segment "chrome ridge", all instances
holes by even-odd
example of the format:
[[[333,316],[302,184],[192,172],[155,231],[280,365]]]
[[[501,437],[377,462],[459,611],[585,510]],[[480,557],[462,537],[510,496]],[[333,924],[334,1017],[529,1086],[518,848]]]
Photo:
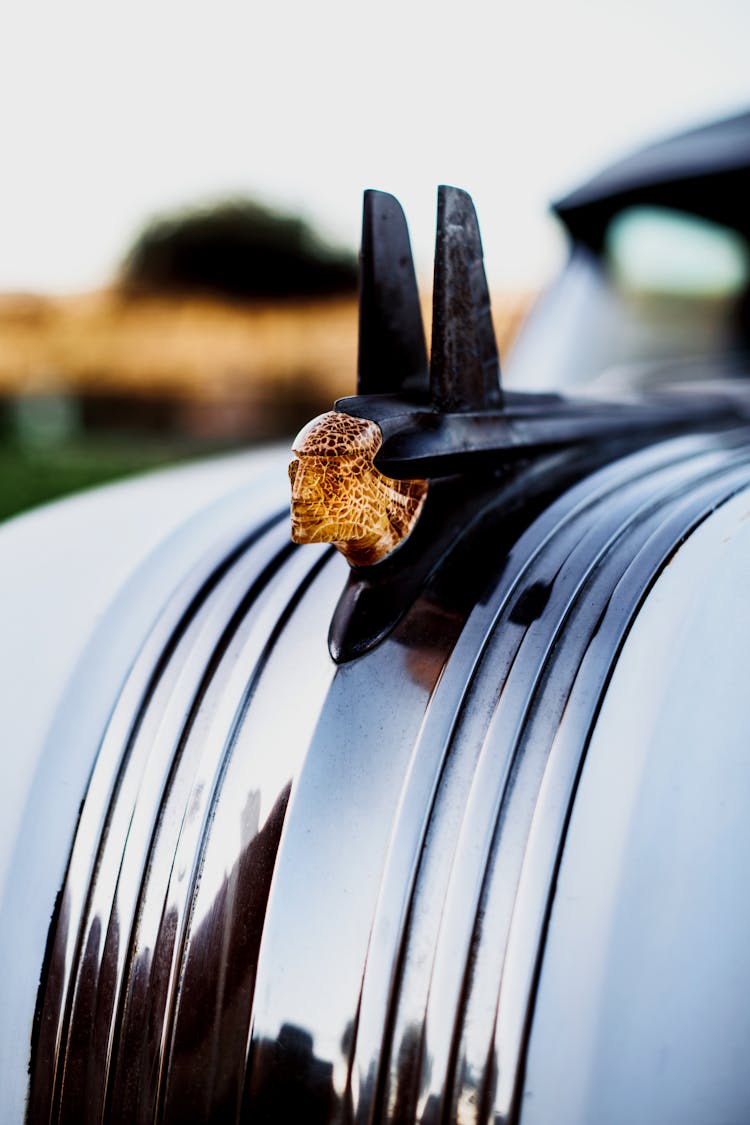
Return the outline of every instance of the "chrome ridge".
[[[276,519],[262,525],[231,553],[223,552],[166,609],[129,680],[110,724],[83,808],[51,944],[32,1069],[30,1121],[149,1121],[512,1122],[518,1117],[528,1030],[566,827],[589,740],[623,642],[651,586],[681,543],[721,505],[750,484],[750,457],[746,441],[726,436],[677,438],[616,462],[568,489],[518,534],[486,533],[482,546],[492,559],[490,582],[460,547],[430,578],[391,635],[363,657],[336,667],[325,649],[326,627],[346,574],[344,565],[325,550],[292,548]]]

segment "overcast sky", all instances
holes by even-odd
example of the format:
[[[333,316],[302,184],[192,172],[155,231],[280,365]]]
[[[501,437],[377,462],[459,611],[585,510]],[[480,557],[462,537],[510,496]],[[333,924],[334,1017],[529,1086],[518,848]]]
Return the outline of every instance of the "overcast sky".
[[[395,192],[407,209],[420,273],[431,274],[436,183],[449,182],[470,189],[479,210],[489,274],[496,285],[537,284],[556,265],[562,243],[545,211],[548,201],[626,149],[678,127],[750,106],[750,4],[743,0],[673,0],[513,2],[356,0],[163,2],[85,0],[5,0],[0,21],[0,288],[72,291],[104,284],[144,220],[156,212],[237,193],[251,193],[308,215],[333,239],[355,247],[358,240],[362,189],[371,185]]]

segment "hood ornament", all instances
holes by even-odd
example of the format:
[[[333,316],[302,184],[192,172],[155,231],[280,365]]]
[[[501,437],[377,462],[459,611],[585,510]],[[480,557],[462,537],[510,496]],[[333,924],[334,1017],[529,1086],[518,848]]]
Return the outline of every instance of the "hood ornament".
[[[411,533],[424,503],[429,483],[422,477],[389,476],[373,463],[384,441],[380,419],[383,407],[404,406],[408,415],[417,408],[440,412],[498,409],[502,404],[499,364],[477,218],[469,195],[460,189],[444,186],[439,189],[433,311],[432,360],[429,368],[418,292],[407,224],[402,208],[393,195],[369,189],[364,198],[361,261],[357,398],[336,403],[336,410],[320,416],[304,427],[293,443],[294,458],[289,468],[292,491],[292,538],[296,543],[332,542],[353,566],[370,566],[382,561]],[[342,404],[350,401],[358,415],[348,414]]]
[[[316,418],[301,430],[293,445],[294,460],[290,463],[292,538],[297,543],[332,542],[353,566],[370,566],[384,559],[412,530],[424,502],[428,486],[424,480],[399,480],[387,477],[374,466],[374,458],[382,443],[382,432],[374,422],[331,411]]]
[[[495,519],[495,550],[548,503],[551,496],[591,469],[662,438],[707,424],[734,425],[750,413],[747,396],[716,390],[699,396],[667,391],[616,401],[575,400],[559,394],[503,392],[478,223],[471,197],[460,188],[439,187],[430,363],[404,210],[392,195],[374,190],[365,191],[361,250],[357,395],[337,400],[334,410],[310,422],[295,439],[290,474],[292,486],[292,537],[297,543],[332,542],[352,567],[331,624],[328,647],[337,663],[360,656],[390,632],[450,554],[456,567],[477,568],[471,537]]]

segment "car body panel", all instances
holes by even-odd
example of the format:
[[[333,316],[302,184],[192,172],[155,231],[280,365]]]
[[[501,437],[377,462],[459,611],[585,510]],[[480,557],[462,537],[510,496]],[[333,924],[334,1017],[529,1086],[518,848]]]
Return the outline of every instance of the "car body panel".
[[[601,1122],[743,1121],[750,1101],[747,1057],[750,1029],[750,916],[745,888],[750,854],[750,785],[748,663],[750,659],[750,492],[745,490],[725,505],[681,546],[646,600],[618,661],[589,747],[562,858],[533,1019],[521,1114],[524,1125],[551,1121],[583,1125]]]
[[[569,484],[524,530],[504,536],[485,514],[482,544],[493,564],[472,574],[454,570],[463,545],[456,543],[391,634],[363,656],[337,667],[325,648],[325,628],[346,579],[347,566],[327,549],[291,546],[273,490],[263,489],[241,541],[215,540],[210,566],[194,559],[182,592],[167,598],[112,711],[88,788],[51,935],[32,1066],[31,1120],[45,1120],[50,1103],[61,1121],[88,1121],[102,1112],[135,1121],[215,1120],[240,1113],[260,1122],[308,1109],[325,1121],[344,1113],[365,1121],[390,1108],[428,1122],[445,1113],[469,1120],[477,1103],[503,1121],[516,1114],[538,969],[567,820],[589,737],[627,634],[657,576],[685,541],[750,484],[750,446],[742,429],[658,443]],[[466,561],[476,556],[477,542],[468,536]]]
[[[285,465],[284,454],[233,457],[154,474],[52,504],[5,524],[0,531],[0,569],[12,595],[4,600],[2,622],[4,702],[0,719],[3,746],[12,747],[13,765],[0,792],[0,888],[0,949],[14,969],[2,986],[2,1007],[16,1015],[0,1029],[0,1082],[8,1121],[21,1118],[27,1093],[28,1044],[50,922],[64,877],[77,818],[107,721],[129,670],[167,598],[223,533],[239,537],[246,532],[248,510],[275,495],[277,506],[286,499],[272,466]]]

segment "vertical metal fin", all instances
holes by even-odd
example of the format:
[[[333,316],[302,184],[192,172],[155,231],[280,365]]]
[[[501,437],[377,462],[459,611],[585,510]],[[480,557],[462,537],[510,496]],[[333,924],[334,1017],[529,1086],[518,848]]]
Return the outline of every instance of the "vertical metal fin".
[[[368,190],[364,193],[360,280],[358,373],[358,394],[397,393],[403,391],[427,391],[429,383],[426,344],[407,223],[399,202],[390,194],[375,190]]]
[[[438,188],[438,211],[433,300],[432,345],[430,372],[430,390],[433,407],[442,412],[465,412],[502,407],[499,358],[491,314],[489,294],[483,262],[483,252],[476,214],[470,194],[458,188],[443,185]]]

